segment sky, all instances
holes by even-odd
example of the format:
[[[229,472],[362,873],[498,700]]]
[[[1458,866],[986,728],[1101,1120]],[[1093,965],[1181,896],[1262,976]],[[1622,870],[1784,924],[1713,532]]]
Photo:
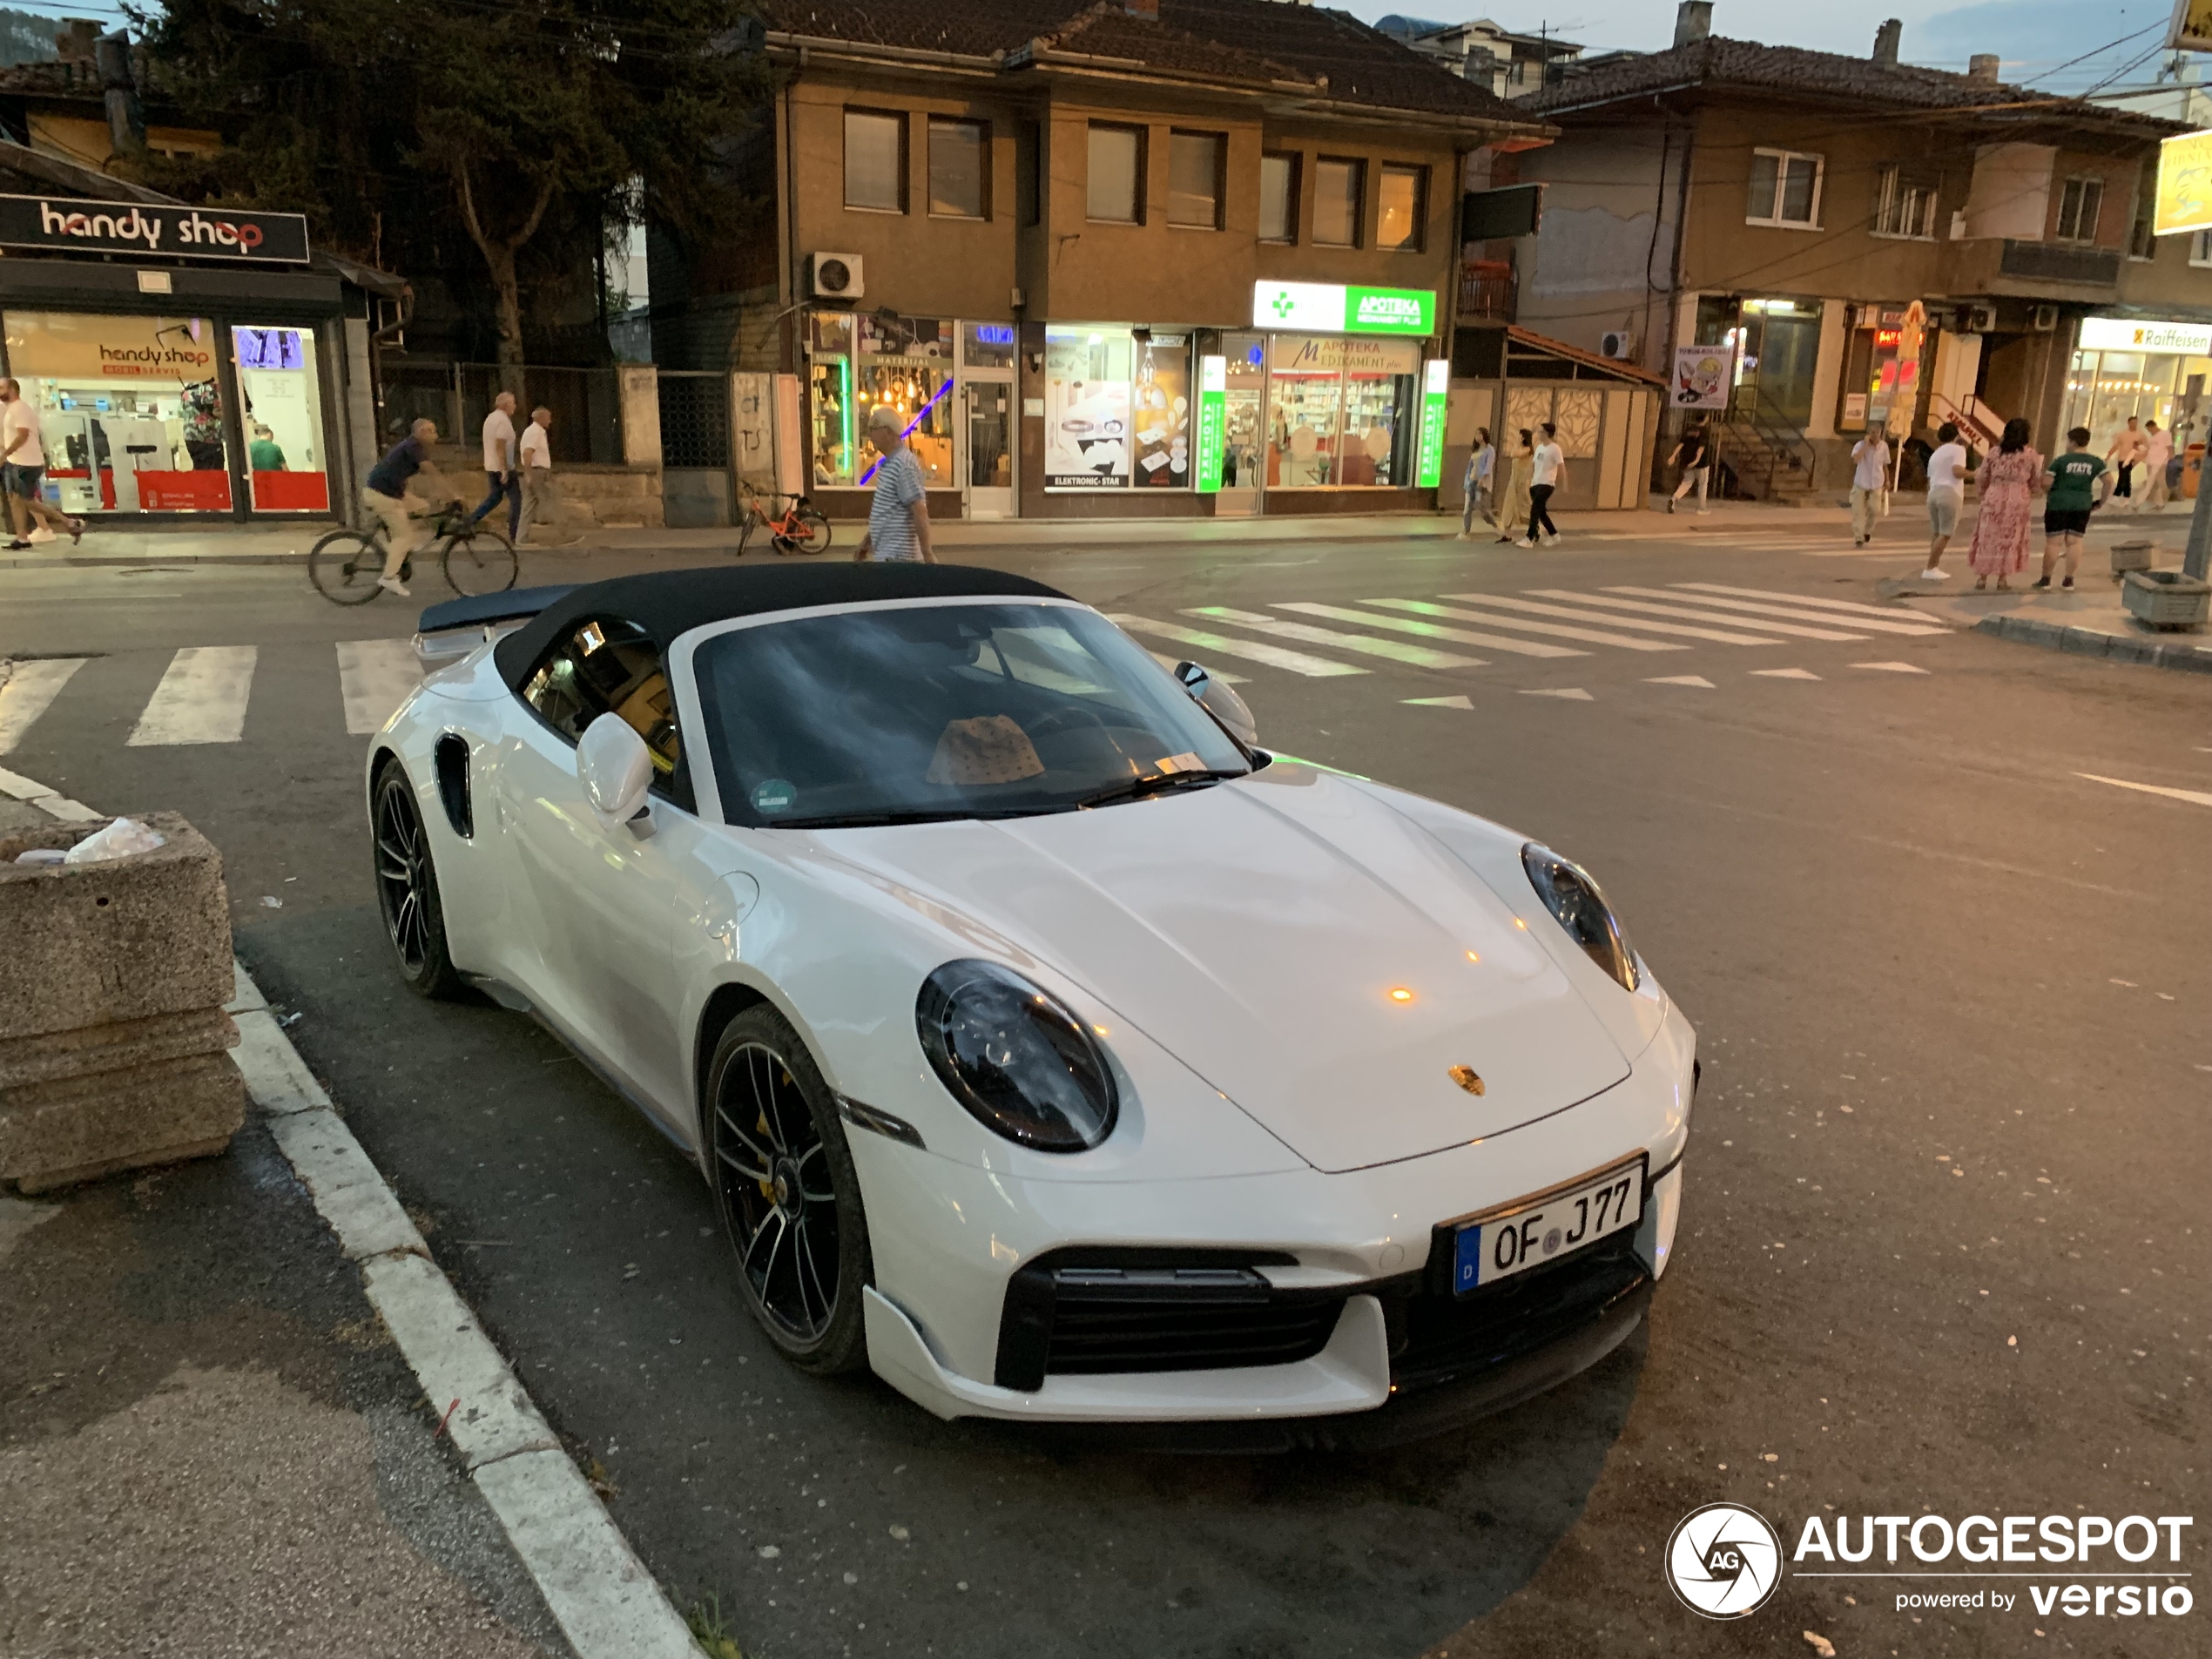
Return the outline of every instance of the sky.
[[[2109,76],[2114,85],[2144,85],[2153,78],[2162,54],[2155,51],[2173,12],[2172,0],[2127,0],[2098,7],[2071,0],[1986,0],[1961,6],[1948,0],[1876,0],[1869,6],[1784,7],[1785,25],[1777,28],[1771,0],[1716,0],[1711,30],[1719,36],[1860,55],[1870,53],[1878,23],[1894,16],[1904,22],[1900,56],[1905,61],[1964,71],[1970,54],[1998,53],[2004,80],[2078,93]],[[1429,0],[1427,4],[1375,3],[1373,0],[1324,0],[1371,21],[1393,12],[1455,23],[1486,17],[1516,32],[1534,33],[1541,24],[1588,49],[1661,50],[1672,44],[1675,0]],[[2135,37],[2065,68],[2067,60],[2131,35]],[[2200,73],[2212,82],[2212,64],[2200,60]],[[2139,66],[2128,66],[2145,51],[2152,53]]]

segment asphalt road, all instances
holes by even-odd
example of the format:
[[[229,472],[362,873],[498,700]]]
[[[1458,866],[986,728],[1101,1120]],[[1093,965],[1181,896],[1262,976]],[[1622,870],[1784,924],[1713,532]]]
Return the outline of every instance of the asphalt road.
[[[535,1027],[487,1006],[424,1005],[399,988],[373,910],[358,772],[368,739],[346,733],[333,641],[403,637],[412,619],[388,604],[336,611],[283,569],[0,573],[0,653],[90,658],[0,763],[105,808],[176,807],[225,848],[240,951],[273,999],[306,1012],[292,1034],[551,1420],[611,1480],[615,1515],[680,1607],[714,1599],[750,1654],[1327,1656],[1811,1653],[1810,1630],[1846,1654],[2202,1653],[2206,1612],[2154,1620],[1894,1607],[1902,1581],[1793,1578],[1751,1619],[1713,1624],[1683,1610],[1657,1571],[1670,1530],[1701,1503],[1749,1502],[1794,1541],[1808,1515],[2196,1514],[2203,1519],[2204,1171],[2212,1062],[2204,806],[2085,779],[2212,791],[2212,679],[2073,658],[1973,634],[1724,644],[1531,658],[1434,640],[1487,666],[1430,669],[1366,655],[1364,676],[1317,678],[1154,637],[1146,643],[1239,673],[1269,745],[1416,789],[1535,834],[1595,869],[1654,969],[1698,1026],[1704,1066],[1678,1251],[1645,1332],[1574,1384],[1452,1437],[1376,1457],[1167,1458],[932,1420],[871,1379],[819,1383],[784,1369],[748,1324],[697,1170]],[[988,554],[1118,613],[1231,636],[1204,606],[1345,628],[1286,606],[1699,583],[1860,603],[1913,560],[1837,557],[1832,533],[1574,543],[1557,552],[1378,542]],[[260,655],[238,742],[132,748],[125,740],[179,646],[251,644]],[[2201,1526],[2173,1570],[2202,1574]]]

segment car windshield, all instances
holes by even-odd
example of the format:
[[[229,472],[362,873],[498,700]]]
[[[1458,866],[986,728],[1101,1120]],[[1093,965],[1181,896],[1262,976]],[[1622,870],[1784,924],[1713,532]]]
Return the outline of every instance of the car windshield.
[[[1251,770],[1246,755],[1150,655],[1094,611],[1067,605],[959,604],[844,612],[738,629],[705,641],[694,656],[695,671],[724,818],[735,824],[817,827],[1058,812],[1202,784]]]

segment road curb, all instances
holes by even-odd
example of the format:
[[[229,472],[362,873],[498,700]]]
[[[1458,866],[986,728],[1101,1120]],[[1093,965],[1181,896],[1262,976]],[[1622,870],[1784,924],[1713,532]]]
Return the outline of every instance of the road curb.
[[[2007,615],[1986,617],[1973,625],[1973,631],[2060,651],[2190,672],[2212,673],[2212,644],[2199,644],[2180,638],[2166,641],[2106,633],[2099,630],[2066,626],[2048,619]]]

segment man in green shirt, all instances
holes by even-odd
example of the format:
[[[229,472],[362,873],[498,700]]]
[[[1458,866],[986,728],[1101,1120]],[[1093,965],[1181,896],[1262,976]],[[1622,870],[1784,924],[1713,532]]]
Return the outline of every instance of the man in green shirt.
[[[2047,488],[2045,518],[2046,541],[2041,574],[2033,587],[2042,590],[2050,588],[2055,563],[2062,553],[2066,562],[2062,590],[2072,590],[2091,513],[2105,496],[2101,477],[2109,482],[2105,462],[2087,451],[2092,436],[2088,428],[2078,427],[2067,432],[2068,451],[2052,459],[2045,469]]]
[[[250,469],[258,472],[287,471],[287,462],[281,448],[274,440],[272,429],[265,425],[257,425],[253,429],[253,437],[249,446]]]

